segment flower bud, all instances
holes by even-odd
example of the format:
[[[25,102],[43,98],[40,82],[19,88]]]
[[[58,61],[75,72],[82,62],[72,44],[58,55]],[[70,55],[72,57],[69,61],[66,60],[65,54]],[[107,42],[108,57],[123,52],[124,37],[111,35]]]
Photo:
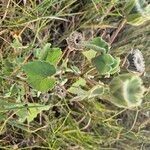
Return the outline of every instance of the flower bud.
[[[133,72],[142,73],[140,74],[144,73],[145,69],[145,62],[142,54],[140,50],[136,49],[135,49],[131,51],[127,57],[127,60],[128,64],[127,69],[132,72]]]

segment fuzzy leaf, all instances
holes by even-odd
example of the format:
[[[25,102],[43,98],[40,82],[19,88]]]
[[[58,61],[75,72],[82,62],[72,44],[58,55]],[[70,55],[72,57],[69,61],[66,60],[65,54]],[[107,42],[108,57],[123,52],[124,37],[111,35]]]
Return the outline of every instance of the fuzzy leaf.
[[[108,53],[109,51],[109,47],[108,43],[103,40],[103,39],[99,37],[95,37],[97,38],[94,38],[90,41],[85,43],[85,47],[96,51],[97,52]]]
[[[44,78],[37,76],[33,77],[29,77],[28,79],[28,83],[35,89],[42,92],[45,92],[52,89],[54,87],[55,83],[55,79],[51,77]]]
[[[104,87],[100,85],[97,85],[93,87],[88,93],[88,98],[91,98],[102,95],[103,93],[104,95]]]
[[[41,60],[46,60],[48,53],[49,52],[51,48],[51,44],[49,43],[47,43],[43,48],[42,50],[41,48],[40,59]]]
[[[54,65],[56,65],[58,62],[62,54],[62,53],[61,49],[56,47],[57,48],[51,48],[51,44],[49,43],[47,43],[42,50],[40,47],[40,49],[36,49],[34,53],[35,57],[37,57],[39,60],[48,62]]]
[[[140,77],[137,76],[132,74],[123,74],[118,76],[111,81],[110,86],[111,102],[115,104],[115,105],[119,107],[130,108],[138,106],[141,104],[143,96],[145,89],[143,85],[143,83]]]
[[[55,79],[49,76],[53,76],[51,75],[55,74],[56,70],[54,66],[47,62],[38,61],[34,61],[32,62],[31,62],[23,66],[23,70],[24,70],[28,78],[27,79],[28,83],[34,88],[39,91],[43,91],[41,92],[48,91],[50,89],[52,89],[55,83]]]
[[[46,61],[52,63],[50,64],[56,65],[58,62],[62,54],[62,52],[60,48],[51,48],[47,55]]]
[[[35,119],[33,118],[36,118],[38,114],[45,110],[49,110],[50,106],[47,106],[36,103],[28,103],[28,104],[27,108],[25,105],[23,109],[22,107],[16,114],[19,118],[19,121],[22,122],[24,122],[27,118],[27,120],[29,123]]]
[[[24,65],[23,68],[23,69],[27,75],[28,76],[32,77],[33,76],[39,76],[44,78],[45,77],[50,76],[54,74],[55,74],[56,70],[54,66],[47,62],[39,61],[32,61],[34,62],[30,62]]]
[[[109,54],[102,54],[104,55],[100,55],[92,59],[92,62],[93,64],[96,68],[98,72],[102,75],[106,75],[113,74],[119,70],[119,66],[120,60],[119,58],[114,58]]]
[[[91,61],[91,59],[95,57],[97,52],[93,50],[90,50],[82,52],[85,57],[90,61]]]
[[[74,83],[72,85],[68,90],[68,92],[75,94],[80,95],[84,94],[85,92],[81,87],[86,85],[86,81],[82,78],[78,78],[80,79],[78,80]]]

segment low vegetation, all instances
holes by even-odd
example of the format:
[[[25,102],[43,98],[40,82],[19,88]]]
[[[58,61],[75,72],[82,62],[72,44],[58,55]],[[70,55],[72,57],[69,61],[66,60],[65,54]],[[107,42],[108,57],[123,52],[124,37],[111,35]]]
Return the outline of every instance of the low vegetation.
[[[143,0],[85,0],[0,0],[0,68],[0,149],[20,149],[73,150],[150,150],[150,100],[149,83],[150,79],[149,38],[150,32],[149,28],[150,10],[150,6],[149,1]]]

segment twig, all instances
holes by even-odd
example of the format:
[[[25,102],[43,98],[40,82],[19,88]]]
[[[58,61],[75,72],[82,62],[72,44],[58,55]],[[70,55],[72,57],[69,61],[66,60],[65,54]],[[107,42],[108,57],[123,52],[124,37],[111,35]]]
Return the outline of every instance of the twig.
[[[118,34],[124,26],[126,24],[126,20],[123,20],[122,22],[117,29],[113,34],[110,39],[110,42],[109,40],[110,45],[113,43],[116,38]]]
[[[2,22],[6,17],[8,10],[11,0],[8,0],[7,7],[6,5],[6,10],[1,21]]]

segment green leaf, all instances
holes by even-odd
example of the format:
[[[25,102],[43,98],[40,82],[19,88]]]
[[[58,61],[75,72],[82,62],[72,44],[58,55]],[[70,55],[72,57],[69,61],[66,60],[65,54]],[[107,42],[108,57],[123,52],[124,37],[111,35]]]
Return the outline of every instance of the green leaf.
[[[0,86],[2,86],[3,80],[0,76]]]
[[[111,67],[112,67],[112,71],[111,69],[110,74],[113,74],[120,71],[120,66],[119,68],[120,62],[120,58],[116,57],[114,60],[114,62]]]
[[[10,97],[17,94],[18,92],[18,88],[16,84],[12,84],[10,88],[8,93],[6,93],[4,97],[7,98],[5,97]]]
[[[36,76],[34,77],[29,77],[28,79],[28,83],[35,89],[42,92],[45,92],[53,88],[55,84],[55,79],[51,77],[44,78],[42,77]]]
[[[107,55],[100,55],[92,59],[92,62],[100,74],[104,75],[109,72],[110,72],[111,68],[112,63],[113,65],[113,60],[111,55],[109,54]]]
[[[118,58],[114,58],[109,54],[102,54],[104,55],[100,55],[92,59],[92,62],[93,64],[96,68],[98,72],[102,75],[108,75],[116,73],[116,72],[120,70],[119,69],[120,59]]]
[[[49,110],[50,106],[47,106],[36,103],[28,103],[28,106],[24,106],[24,108],[22,108],[15,114],[19,117],[19,121],[22,122],[24,122],[27,118],[27,120],[29,123],[35,119],[33,118],[36,118],[38,114],[45,110]]]
[[[124,11],[126,14],[129,14],[134,7],[135,5],[135,0],[127,0],[125,4]]]
[[[93,98],[98,96],[102,96],[100,95],[104,94],[104,87],[100,85],[97,85],[93,87],[88,93],[88,98]]]
[[[0,112],[0,122],[4,121],[8,118],[7,117],[6,113]]]
[[[139,76],[132,74],[123,74],[113,78],[113,79],[110,83],[110,94],[111,98],[110,101],[114,104],[119,107],[130,108],[139,106],[142,102],[142,99],[144,95],[145,89],[143,85],[143,81],[142,80]]]
[[[56,70],[54,66],[47,62],[39,61],[32,61],[34,62],[29,62],[29,63],[24,65],[23,68],[23,69],[27,75],[28,76],[32,76],[30,77],[35,76],[39,76],[44,78],[45,77],[50,76],[56,73]]]
[[[91,61],[91,59],[95,57],[97,52],[93,50],[90,50],[82,52],[85,57],[90,61]]]
[[[84,44],[86,48],[88,48],[96,51],[97,52],[108,53],[110,48],[109,47],[108,43],[103,40],[103,39],[99,37],[95,37],[97,38],[94,38],[90,41],[89,42],[85,42],[85,44]]]
[[[52,63],[50,64],[56,65],[58,62],[62,54],[62,52],[60,48],[51,48],[47,55],[46,60],[46,61]]]
[[[132,1],[127,1],[126,4],[124,12],[125,12],[127,21],[129,24],[137,26],[142,24],[146,21],[150,20],[150,4],[147,4],[149,3],[145,0],[140,0],[142,1],[138,0],[139,1],[135,0],[130,0]]]
[[[4,61],[2,65],[2,66],[3,75],[4,73],[7,77],[8,76],[13,72],[14,67],[14,63],[10,62],[12,61],[7,59],[5,60]]]
[[[101,2],[101,0],[93,0],[93,2],[97,4]]]
[[[48,53],[49,52],[51,48],[51,44],[49,43],[48,43],[43,47],[45,48],[41,49],[40,60],[46,60]]]
[[[40,47],[40,49],[36,49],[34,53],[35,57],[36,57],[40,60],[48,62],[54,65],[56,65],[58,62],[62,54],[62,53],[61,49],[57,47],[55,48],[51,48],[51,44],[49,43],[47,43],[42,50]]]
[[[13,43],[11,43],[11,46],[16,49],[22,48],[23,46],[21,42],[20,44],[20,42],[17,38],[13,40]]]
[[[47,62],[38,61],[35,61],[31,62],[23,66],[23,70],[24,70],[28,78],[27,79],[28,83],[35,89],[39,91],[45,92],[53,88],[55,84],[55,79],[51,77],[50,76],[54,75],[56,71],[55,67],[49,63]]]
[[[84,94],[85,92],[81,87],[85,86],[86,85],[86,81],[82,78],[79,78],[76,82],[72,84],[72,85],[68,90],[68,92],[75,94],[80,95]]]
[[[33,52],[34,57],[40,59],[41,59],[41,57],[42,49],[40,48],[36,48]]]
[[[150,20],[150,17],[146,16],[142,16],[142,14],[140,13],[135,13],[137,14],[132,14],[127,17],[127,22],[132,25],[137,26],[142,24],[146,21]]]

